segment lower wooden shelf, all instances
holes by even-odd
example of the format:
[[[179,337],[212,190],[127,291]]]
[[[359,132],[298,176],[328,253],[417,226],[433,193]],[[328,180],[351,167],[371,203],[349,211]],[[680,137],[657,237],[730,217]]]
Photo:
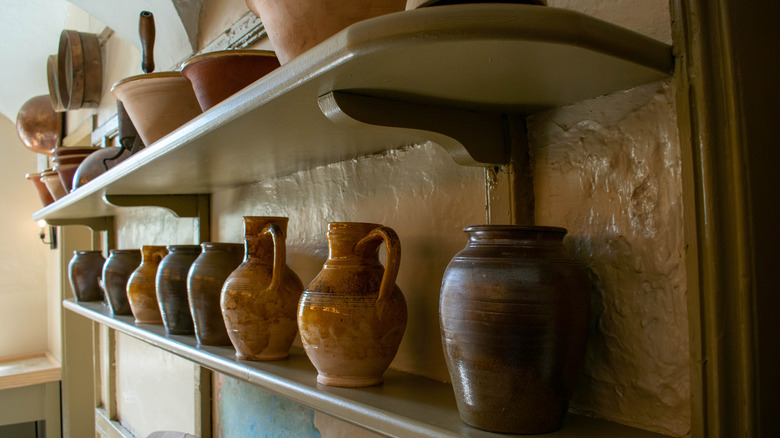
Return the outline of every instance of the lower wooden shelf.
[[[199,364],[204,367],[248,382],[287,399],[380,434],[399,437],[423,436],[428,437],[488,437],[507,436],[474,429],[460,421],[451,385],[393,370],[386,371],[384,385],[358,389],[329,387],[316,383],[316,371],[301,348],[294,348],[289,359],[281,361],[257,362],[238,360],[232,347],[199,346],[194,336],[166,335],[163,325],[135,324],[132,316],[112,316],[110,310],[101,302],[77,302],[71,299],[63,301],[64,308],[130,336]],[[602,420],[569,414],[562,429],[546,436],[561,437],[597,437],[612,436],[646,438],[658,438],[662,435]]]

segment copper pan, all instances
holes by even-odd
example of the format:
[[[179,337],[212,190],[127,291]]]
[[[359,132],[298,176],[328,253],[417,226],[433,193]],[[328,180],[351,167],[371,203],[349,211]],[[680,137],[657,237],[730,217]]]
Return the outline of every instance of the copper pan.
[[[57,69],[57,84],[62,104],[65,110],[70,110],[84,108],[94,108],[99,105],[102,88],[102,59],[99,40],[96,34],[86,33],[70,30],[63,30],[60,36]]]
[[[53,110],[49,96],[45,95],[30,98],[20,109],[17,115],[16,125],[18,134],[24,145],[33,152],[50,155],[52,154],[52,150],[59,145],[62,134],[62,114],[58,113]]]
[[[57,55],[49,55],[47,59],[47,75],[49,95],[52,107],[57,112],[64,112],[65,110],[61,100],[58,82],[57,61]]]

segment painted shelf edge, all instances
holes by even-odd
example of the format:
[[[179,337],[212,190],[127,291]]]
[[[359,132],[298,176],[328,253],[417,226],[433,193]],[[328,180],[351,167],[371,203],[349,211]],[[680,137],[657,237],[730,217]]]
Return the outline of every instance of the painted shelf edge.
[[[114,215],[118,208],[105,204],[104,195],[185,194],[208,193],[343,160],[429,140],[447,147],[458,160],[479,164],[460,143],[434,129],[334,123],[320,110],[318,99],[329,92],[345,92],[429,107],[467,111],[508,111],[527,113],[603,95],[667,77],[675,66],[670,45],[576,12],[563,9],[524,5],[474,4],[420,9],[391,14],[358,23],[264,77],[72,193],[33,214],[33,220],[77,218]],[[246,159],[261,153],[266,156],[246,167]],[[307,130],[295,128],[305,122]],[[185,170],[169,172],[173,166]],[[422,63],[424,68],[408,68]]]
[[[4,358],[0,359],[0,390],[58,381],[61,379],[61,366],[58,360],[49,353],[42,353],[38,354]]]
[[[287,399],[372,431],[390,436],[464,437],[481,438],[508,436],[474,429],[461,422],[450,385],[390,369],[385,375],[385,383],[376,387],[356,389],[327,387],[316,383],[316,371],[300,348],[294,347],[289,359],[281,361],[257,362],[236,360],[233,347],[198,346],[194,336],[166,335],[163,325],[135,324],[132,316],[112,316],[110,310],[101,302],[78,302],[68,298],[62,304],[68,310],[217,372],[248,382]],[[547,435],[558,438],[593,438],[607,436],[642,438],[661,438],[665,435],[569,413],[561,430]]]

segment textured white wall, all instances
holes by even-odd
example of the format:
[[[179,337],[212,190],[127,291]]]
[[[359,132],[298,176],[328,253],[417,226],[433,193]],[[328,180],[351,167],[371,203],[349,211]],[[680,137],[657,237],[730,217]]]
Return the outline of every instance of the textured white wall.
[[[38,238],[39,228],[31,217],[42,205],[30,181],[25,180],[25,174],[37,172],[37,155],[24,147],[16,132],[15,120],[11,121],[0,115],[0,138],[3,148],[0,170],[0,203],[3,207],[0,222],[3,238],[0,248],[0,358],[11,356],[44,352],[48,350],[47,293],[47,277],[46,268],[48,249]]]

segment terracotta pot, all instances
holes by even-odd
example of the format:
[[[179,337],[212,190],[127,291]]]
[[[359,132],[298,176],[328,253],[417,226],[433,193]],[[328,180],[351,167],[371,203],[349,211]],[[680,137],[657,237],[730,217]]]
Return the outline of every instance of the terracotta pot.
[[[280,217],[248,217],[243,218],[246,250],[244,261],[228,277],[223,286],[221,296],[221,308],[226,327],[239,359],[254,360],[276,360],[288,357],[290,347],[297,333],[296,314],[297,304],[304,287],[297,275],[287,266],[285,238],[288,218]]]
[[[350,25],[363,20],[390,13],[404,11],[406,0],[246,0],[247,7],[261,19],[281,64],[286,63]]]
[[[397,353],[407,323],[407,311],[404,296],[395,284],[400,262],[400,241],[392,229],[374,223],[329,223],[328,232],[329,256],[321,271],[308,286],[300,301],[298,313],[298,322],[303,345],[308,356],[318,371],[317,382],[332,386],[355,387],[377,385],[383,381],[383,375]],[[387,245],[387,269],[379,263],[378,248],[383,241]]]
[[[105,261],[100,250],[95,251],[74,251],[74,255],[70,261],[68,267],[68,271],[69,281],[77,302],[78,301],[95,301],[103,299],[103,293],[99,285],[99,279],[101,275],[102,268]]]
[[[407,0],[406,7],[407,10],[415,9],[423,7],[465,4],[496,3],[510,3],[525,4],[542,5],[546,6],[546,0]]]
[[[187,278],[189,270],[193,262],[201,253],[201,245],[167,245],[168,253],[162,260],[159,265],[156,276],[156,286],[157,300],[164,325],[168,334],[174,334],[183,335],[194,334],[194,327],[190,309],[187,291]]]
[[[108,305],[111,310],[113,315],[132,315],[132,313],[127,296],[127,286],[130,276],[140,265],[142,261],[141,251],[138,249],[114,249],[109,251],[109,255],[104,264],[102,270],[102,284]]]
[[[274,52],[263,50],[224,50],[197,55],[189,59],[183,64],[181,72],[191,83],[201,108],[204,112],[280,66],[279,62]]]
[[[45,185],[49,191],[52,197],[56,200],[60,199],[67,195],[67,192],[57,172],[53,170],[49,170],[41,173],[41,177],[40,179]]]
[[[194,322],[196,338],[201,345],[232,345],[227,332],[220,305],[220,296],[222,287],[226,279],[242,263],[244,252],[244,245],[236,243],[207,242],[202,244],[202,253],[196,258],[191,267],[187,279],[187,288],[191,314]]]
[[[567,231],[562,228],[485,225],[465,228],[469,239],[466,247],[452,259],[444,273],[440,299],[440,320],[444,351],[461,418],[467,424],[485,430],[504,433],[532,434],[550,432],[560,428],[582,365],[586,344],[589,307],[589,282],[583,267],[566,252],[561,241]]]
[[[43,95],[34,97],[25,102],[17,113],[16,124],[17,133],[24,146],[33,152],[42,154],[51,155],[54,148],[58,146],[62,135],[62,115],[54,111],[48,96]]]
[[[150,73],[126,78],[117,82],[112,88],[112,95],[121,101],[145,145],[149,146],[161,138],[170,133],[195,117],[202,112],[190,82],[178,72]]]
[[[34,173],[30,174],[26,174],[26,178],[32,182],[37,194],[43,205],[44,208],[55,201],[51,194],[49,190],[41,179],[42,175],[41,173]]]
[[[72,190],[73,177],[76,171],[80,164],[67,164],[55,166],[52,170],[56,172],[65,191],[68,193]]]
[[[127,297],[136,323],[162,323],[162,318],[158,304],[156,290],[156,275],[159,264],[168,252],[165,246],[154,246],[148,245],[142,247],[142,262],[133,272],[130,277],[127,284]]]

